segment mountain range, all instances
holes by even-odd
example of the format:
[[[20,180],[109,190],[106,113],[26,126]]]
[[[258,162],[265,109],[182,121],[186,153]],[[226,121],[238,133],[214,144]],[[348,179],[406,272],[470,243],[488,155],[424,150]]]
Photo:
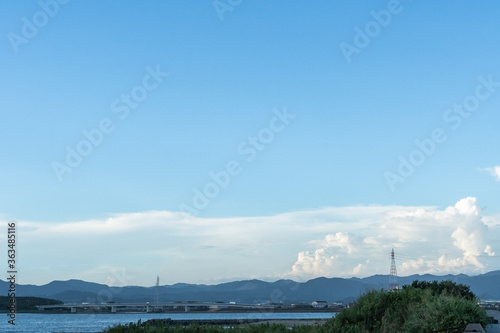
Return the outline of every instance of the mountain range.
[[[375,275],[364,278],[330,278],[320,277],[302,283],[289,280],[280,280],[273,282],[268,282],[257,280],[236,281],[214,285],[206,285],[178,283],[173,285],[163,285],[158,288],[158,301],[163,302],[189,301],[210,302],[265,303],[307,303],[318,300],[347,303],[356,299],[365,292],[372,289],[386,289],[389,281],[389,275]],[[49,298],[58,300],[68,303],[78,303],[87,302],[91,303],[112,302],[154,302],[157,289],[153,287],[130,286],[116,287],[79,280],[68,280],[66,281],[53,281],[45,285],[17,285],[16,296],[28,296]],[[403,277],[398,277],[399,285],[411,284],[414,280],[427,281],[439,281],[448,280],[470,286],[472,291],[482,300],[495,299],[500,300],[500,270],[474,276],[469,276],[465,274],[438,276],[428,274]],[[8,290],[9,282],[0,280],[0,289]]]

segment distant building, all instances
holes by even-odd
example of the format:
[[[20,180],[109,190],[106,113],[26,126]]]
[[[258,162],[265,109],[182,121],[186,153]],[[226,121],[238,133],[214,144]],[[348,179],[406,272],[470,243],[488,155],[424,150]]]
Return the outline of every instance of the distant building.
[[[327,306],[330,308],[334,308],[343,307],[343,303],[341,302],[335,302],[331,303]]]
[[[324,308],[328,307],[328,303],[325,301],[313,301],[311,304],[313,308]]]
[[[312,307],[310,303],[293,303],[289,305],[293,308],[310,308]]]

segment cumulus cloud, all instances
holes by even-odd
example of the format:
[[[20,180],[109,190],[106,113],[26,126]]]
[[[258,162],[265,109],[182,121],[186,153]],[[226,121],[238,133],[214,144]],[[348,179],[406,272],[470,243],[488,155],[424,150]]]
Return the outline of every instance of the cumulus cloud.
[[[476,198],[468,197],[459,201],[454,205],[441,210],[434,207],[424,207],[387,209],[383,214],[364,218],[369,224],[355,231],[348,225],[338,225],[335,233],[327,234],[323,239],[310,241],[311,249],[300,252],[289,274],[297,277],[313,275],[320,271],[322,275],[337,276],[347,276],[358,275],[363,270],[372,274],[389,272],[388,254],[391,248],[396,248],[396,253],[402,253],[399,257],[399,274],[477,272],[485,270],[487,266],[491,267],[488,262],[484,263],[484,253],[488,256],[494,255],[493,248],[488,242],[488,226],[483,218]],[[361,264],[360,261],[368,258],[373,262],[386,262],[386,271],[380,271],[380,265]]]
[[[335,234],[329,234],[325,236],[323,240],[317,241],[311,241],[310,243],[316,246],[326,248],[338,248],[344,250],[350,255],[355,249],[351,242],[347,233],[339,232]]]
[[[323,276],[328,274],[335,260],[335,256],[329,255],[326,249],[322,248],[318,249],[311,253],[307,251],[299,252],[297,261],[292,267],[292,275],[302,275]]]
[[[495,252],[493,252],[491,246],[489,245],[487,245],[484,251],[486,253],[490,256],[495,256]]]

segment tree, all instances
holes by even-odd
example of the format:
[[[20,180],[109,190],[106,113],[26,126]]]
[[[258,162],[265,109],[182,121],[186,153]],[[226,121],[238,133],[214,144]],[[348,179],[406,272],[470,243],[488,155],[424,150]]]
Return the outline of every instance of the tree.
[[[442,281],[438,283],[435,279],[433,282],[422,281],[414,280],[410,287],[426,290],[426,289],[431,290],[432,294],[437,296],[442,295],[461,297],[472,301],[477,300],[476,295],[471,291],[469,286],[461,284],[458,284],[449,280]],[[408,287],[410,286],[404,286],[403,288]]]

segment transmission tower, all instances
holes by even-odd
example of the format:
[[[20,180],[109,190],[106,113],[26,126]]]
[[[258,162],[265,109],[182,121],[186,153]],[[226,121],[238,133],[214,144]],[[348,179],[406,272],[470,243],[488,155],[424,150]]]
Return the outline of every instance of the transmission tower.
[[[157,279],[155,289],[154,301],[155,303],[159,303],[159,276],[157,276]]]
[[[394,249],[392,249],[391,254],[391,265],[390,269],[389,286],[388,290],[397,290],[399,289],[399,285],[397,281],[397,273],[396,266],[395,262]]]

